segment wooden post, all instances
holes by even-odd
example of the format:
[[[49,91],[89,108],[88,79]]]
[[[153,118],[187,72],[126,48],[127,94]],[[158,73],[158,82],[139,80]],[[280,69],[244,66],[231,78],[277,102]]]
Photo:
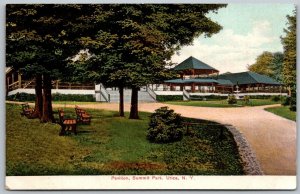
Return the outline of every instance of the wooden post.
[[[183,91],[183,86],[184,85],[180,84],[180,91]]]
[[[12,73],[12,83],[14,83],[14,73]]]
[[[59,80],[56,80],[56,89],[60,88],[59,87]]]
[[[191,90],[193,94],[195,91],[195,83],[192,83]]]
[[[18,83],[19,81],[18,85],[19,87],[17,88],[22,88],[22,80],[21,75],[22,74],[18,73]]]

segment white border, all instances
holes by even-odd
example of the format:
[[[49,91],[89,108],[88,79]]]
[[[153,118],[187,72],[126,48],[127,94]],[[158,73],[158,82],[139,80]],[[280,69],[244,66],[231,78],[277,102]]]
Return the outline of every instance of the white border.
[[[0,151],[1,158],[0,163],[0,170],[2,174],[1,179],[0,193],[8,193],[6,189],[14,187],[19,190],[30,189],[56,189],[87,189],[87,186],[92,186],[88,189],[130,189],[127,184],[114,182],[113,185],[108,185],[111,176],[45,176],[41,177],[37,176],[27,177],[15,177],[9,176],[4,179],[5,175],[5,93],[5,77],[4,73],[5,67],[5,4],[8,3],[110,3],[114,2],[119,3],[186,3],[266,3],[291,3],[298,4],[298,0],[225,0],[206,0],[202,1],[192,0],[187,1],[181,0],[175,0],[171,1],[167,0],[152,0],[148,1],[142,0],[120,0],[116,1],[110,0],[90,0],[88,1],[80,0],[2,0],[0,4],[0,22],[1,26],[0,31],[0,71],[3,73],[0,79],[0,91],[3,95],[0,95],[0,122],[0,140],[2,144]],[[181,185],[185,186],[189,189],[196,187],[198,189],[216,189],[227,188],[231,185],[231,189],[234,187],[241,190],[256,189],[254,190],[265,189],[275,190],[280,189],[295,189],[297,180],[295,176],[232,176],[228,177],[220,176],[197,176],[196,181],[191,184],[176,182],[176,184],[172,185],[167,181],[164,189],[170,188],[170,186],[174,189],[180,187]],[[134,182],[133,188],[146,189],[150,186],[141,185],[145,183]],[[162,187],[161,184],[153,181],[146,181],[146,185],[150,184],[154,186],[151,190],[158,187]],[[45,193],[62,193],[60,192],[42,192]],[[299,22],[299,13],[297,19]],[[256,194],[261,192],[255,191]],[[12,194],[16,192],[8,192]],[[254,191],[250,192],[247,193],[254,193]],[[297,48],[297,55],[299,51]],[[86,193],[85,191],[80,193]]]

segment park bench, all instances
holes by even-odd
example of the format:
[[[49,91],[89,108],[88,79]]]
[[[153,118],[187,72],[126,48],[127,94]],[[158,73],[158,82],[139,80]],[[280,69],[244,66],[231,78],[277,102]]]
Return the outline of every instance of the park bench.
[[[32,118],[32,113],[33,115],[34,110],[32,107],[31,109],[28,103],[25,103],[20,105],[22,105],[22,110],[21,114],[20,112],[21,116],[26,116],[28,118]]]
[[[59,118],[59,123],[61,126],[61,130],[59,135],[65,135],[67,131],[73,131],[76,136],[77,133],[76,129],[77,123],[76,119],[73,119],[65,118],[64,111],[61,109],[58,110]]]
[[[90,124],[91,120],[91,116],[83,109],[79,107],[76,104],[75,109],[75,110],[77,117],[77,122],[83,123],[86,124]]]

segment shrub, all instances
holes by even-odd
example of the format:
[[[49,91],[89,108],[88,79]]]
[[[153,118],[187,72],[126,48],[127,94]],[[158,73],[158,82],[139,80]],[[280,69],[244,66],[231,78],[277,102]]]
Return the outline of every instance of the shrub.
[[[18,92],[18,93],[6,97],[6,100],[15,101],[19,101],[23,102],[28,101],[35,101],[35,94],[21,93]]]
[[[253,99],[270,99],[271,97],[271,95],[251,95],[250,98]]]
[[[246,94],[243,98],[245,104],[248,105],[249,105],[250,101],[250,97],[247,95]]]
[[[282,99],[282,103],[280,103],[284,106],[286,106],[290,105],[290,103],[291,97],[287,96]]]
[[[160,108],[155,110],[155,114],[154,112],[150,117],[149,127],[148,130],[147,139],[152,142],[159,143],[167,143],[172,142],[179,141],[182,139],[184,131],[183,122],[182,124],[183,118],[179,115],[181,114],[174,113],[174,110],[167,109],[169,108],[167,107],[162,107]]]
[[[191,100],[198,100],[202,101],[203,99],[203,101],[216,100],[223,100],[227,99],[227,96],[210,95],[208,96],[200,96],[192,95],[190,96]]]
[[[93,95],[89,94],[90,95],[76,94],[66,94],[55,93],[51,95],[53,96],[52,97],[53,101],[70,101],[87,102],[93,102],[95,101],[95,97]]]
[[[156,100],[161,102],[168,101],[174,101],[183,100],[183,96],[181,95],[157,95],[156,98]]]
[[[55,93],[53,94],[52,95],[52,100],[55,101],[76,101],[93,102],[95,101],[95,97],[93,95],[73,94],[65,94]],[[28,101],[35,101],[35,94],[21,93],[16,93],[15,95],[11,95],[6,97],[6,100],[17,101],[23,101],[21,102]]]
[[[275,101],[273,102],[277,102],[281,100],[280,96],[271,96],[270,100]]]
[[[296,111],[296,93],[292,93],[290,100],[290,105],[289,109],[292,111]]]
[[[237,103],[237,99],[236,99],[235,95],[229,95],[227,100],[228,104],[236,104]]]

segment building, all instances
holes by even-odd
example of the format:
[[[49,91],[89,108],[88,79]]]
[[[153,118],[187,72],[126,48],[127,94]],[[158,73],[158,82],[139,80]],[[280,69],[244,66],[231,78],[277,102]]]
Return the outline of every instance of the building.
[[[162,83],[152,84],[142,87],[139,93],[139,101],[152,102],[156,100],[158,96],[168,96],[172,95],[177,96],[182,96],[184,100],[191,100],[190,96],[197,97],[209,96],[213,95],[220,96],[227,96],[230,94],[234,94],[239,97],[255,95],[255,96],[264,95],[270,96],[273,95],[287,95],[287,88],[280,83],[270,77],[252,72],[231,73],[219,74],[218,70],[199,60],[193,57],[190,57],[185,60],[173,68],[178,74],[178,79],[166,80]],[[101,84],[79,84],[61,82],[58,80],[53,81],[52,93],[69,94],[90,94],[94,95],[97,101],[118,102],[119,98],[119,93],[116,89],[106,88]],[[7,95],[13,95],[17,93],[35,93],[34,86],[34,79],[30,80],[26,80],[22,78],[22,75],[10,68],[6,68],[6,87]],[[125,89],[125,102],[130,102],[131,94],[131,89]]]

